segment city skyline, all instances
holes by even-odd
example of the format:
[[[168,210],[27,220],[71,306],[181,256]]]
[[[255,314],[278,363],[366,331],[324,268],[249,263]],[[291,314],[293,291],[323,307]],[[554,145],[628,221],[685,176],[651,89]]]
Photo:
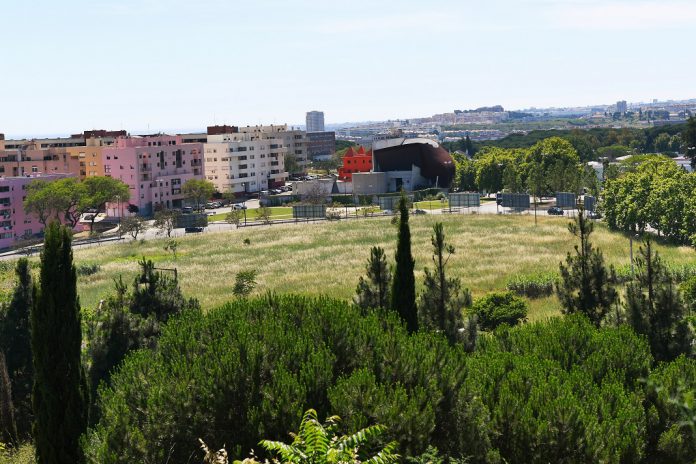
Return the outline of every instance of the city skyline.
[[[437,0],[426,5],[415,1],[371,3],[359,0],[348,5],[305,1],[240,3],[209,0],[192,3],[179,0],[69,1],[58,3],[44,1],[4,6],[5,27],[0,32],[2,43],[12,44],[5,53],[0,131],[10,137],[62,135],[89,128],[126,129],[135,132],[181,131],[201,129],[210,124],[302,124],[306,112],[315,109],[325,112],[327,125],[343,122],[415,118],[448,111],[500,104],[507,109],[588,106],[593,104],[694,98],[695,64],[684,58],[682,43],[688,43],[696,16],[696,5],[682,0],[653,1],[537,0],[514,2],[507,0],[456,2]]]

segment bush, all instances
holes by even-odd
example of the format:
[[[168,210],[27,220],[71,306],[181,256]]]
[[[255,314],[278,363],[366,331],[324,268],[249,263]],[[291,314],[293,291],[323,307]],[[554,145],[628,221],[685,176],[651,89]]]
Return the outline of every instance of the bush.
[[[482,329],[487,330],[493,330],[502,324],[515,325],[521,321],[525,321],[527,316],[528,306],[527,302],[522,298],[517,296],[512,292],[493,292],[480,299],[475,301],[471,310],[478,318],[479,323]]]
[[[520,296],[524,296],[531,299],[551,296],[554,291],[554,285],[558,279],[558,275],[554,273],[548,272],[531,275],[516,275],[507,283],[506,288]]]
[[[101,270],[101,266],[98,264],[83,264],[76,266],[76,271],[78,276],[89,276],[93,275],[97,273]]]
[[[446,460],[452,458],[475,462],[639,462],[647,457],[648,442],[670,443],[672,455],[687,456],[691,450],[673,431],[677,415],[668,407],[646,402],[645,385],[638,380],[649,376],[652,359],[646,342],[627,327],[595,329],[584,317],[574,316],[499,330],[480,340],[477,351],[468,355],[460,345],[450,346],[443,336],[421,331],[410,336],[394,314],[368,313],[337,299],[269,295],[264,298],[241,299],[209,312],[187,312],[168,323],[155,349],[132,352],[112,378],[112,386],[100,388],[101,422],[87,435],[86,450],[92,463],[185,462],[197,451],[199,436],[215,450],[226,444],[232,458],[241,458],[263,438],[285,441],[288,430],[297,430],[307,405],[315,405],[320,416],[333,412],[343,418],[342,434],[379,423],[386,426],[385,441],[398,440],[400,455],[419,456],[433,445]],[[694,383],[681,364],[659,376],[664,385]]]

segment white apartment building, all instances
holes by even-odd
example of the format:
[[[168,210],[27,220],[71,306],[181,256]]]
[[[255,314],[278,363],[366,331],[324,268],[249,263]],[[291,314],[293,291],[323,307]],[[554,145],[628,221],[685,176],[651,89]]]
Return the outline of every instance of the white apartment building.
[[[276,187],[284,184],[288,177],[285,167],[285,157],[292,154],[300,166],[304,167],[307,163],[307,140],[305,131],[289,130],[286,125],[256,126],[237,128],[229,133],[210,135],[206,136],[208,141],[204,146],[206,178],[213,182],[219,192],[254,192]]]

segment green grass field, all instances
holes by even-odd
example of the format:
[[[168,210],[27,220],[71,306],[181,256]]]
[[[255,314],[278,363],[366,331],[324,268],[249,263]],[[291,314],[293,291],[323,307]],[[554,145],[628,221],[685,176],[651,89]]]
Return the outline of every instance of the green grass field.
[[[274,225],[223,232],[212,232],[180,239],[177,261],[163,249],[166,239],[94,247],[75,251],[75,263],[95,263],[101,266],[99,273],[79,279],[78,285],[83,308],[94,308],[113,288],[113,279],[121,274],[129,283],[138,270],[137,261],[144,256],[156,262],[160,267],[178,267],[182,289],[186,295],[197,297],[203,306],[209,308],[231,299],[234,276],[240,270],[254,269],[258,271],[258,293],[268,290],[329,295],[347,299],[352,297],[359,277],[364,273],[364,266],[371,246],[378,245],[386,248],[388,257],[392,258],[395,250],[396,229],[388,217],[347,221]],[[423,282],[423,266],[432,266],[431,228],[435,221],[443,221],[448,241],[456,247],[456,253],[450,261],[449,270],[471,289],[475,298],[494,290],[503,289],[512,275],[550,271],[557,272],[559,263],[576,243],[566,228],[568,220],[564,218],[540,217],[536,228],[532,216],[459,215],[435,216],[411,216],[411,224],[417,283]],[[609,264],[621,265],[629,263],[628,239],[598,224],[593,235],[593,243],[602,249]],[[691,248],[659,245],[658,249],[667,262],[682,264],[696,262],[696,254]],[[555,296],[531,301],[530,321],[559,313]],[[6,272],[2,285],[7,292],[11,287],[11,274]],[[243,243],[246,238],[251,239],[249,246]]]

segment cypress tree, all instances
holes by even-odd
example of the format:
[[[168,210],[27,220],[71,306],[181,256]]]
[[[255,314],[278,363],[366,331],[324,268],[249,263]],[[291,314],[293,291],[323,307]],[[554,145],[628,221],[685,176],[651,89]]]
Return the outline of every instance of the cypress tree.
[[[391,279],[391,272],[387,263],[385,252],[383,248],[375,246],[371,248],[371,252],[366,267],[366,278],[360,277],[356,292],[355,303],[362,308],[372,308],[385,309],[389,307],[389,295]]]
[[[682,353],[687,354],[691,353],[691,343],[693,336],[686,320],[686,309],[680,294],[656,251],[653,251],[652,242],[648,236],[644,243],[644,247],[640,247],[636,261],[637,273],[634,281],[627,285],[625,307],[628,322],[636,332],[647,337],[655,361],[671,361]]]
[[[80,436],[86,430],[88,414],[87,385],[81,361],[81,349],[82,337],[80,308],[76,285],[76,272],[73,262],[70,231],[54,222],[46,228],[44,247],[41,257],[41,279],[36,294],[31,314],[31,344],[34,357],[34,376],[33,401],[35,418],[33,430],[38,464],[79,464],[85,461],[80,444]]]
[[[393,310],[397,312],[406,324],[408,332],[412,333],[418,330],[418,323],[416,301],[414,269],[415,263],[411,250],[411,238],[409,224],[409,215],[407,199],[403,191],[399,203],[399,216],[397,246],[395,257],[396,264],[392,287],[391,297],[392,301],[391,306]]]
[[[29,324],[30,313],[33,302],[33,285],[28,259],[22,258],[17,261],[15,270],[17,277],[17,283],[14,289],[11,301],[0,326],[0,351],[4,351],[16,412],[15,416],[19,436],[24,437],[30,435],[32,418],[31,395],[33,380],[33,371]]]
[[[0,443],[16,445],[17,441],[17,431],[14,419],[14,415],[12,397],[12,391],[4,353],[0,350]]]
[[[593,229],[593,224],[587,220],[584,212],[581,208],[575,222],[569,225],[569,231],[580,239],[580,244],[575,246],[575,255],[567,254],[565,267],[561,262],[560,267],[561,280],[556,285],[556,290],[564,314],[583,313],[598,328],[616,300],[618,295],[610,282],[610,274],[604,264],[603,256],[600,250],[593,248],[589,239]]]

